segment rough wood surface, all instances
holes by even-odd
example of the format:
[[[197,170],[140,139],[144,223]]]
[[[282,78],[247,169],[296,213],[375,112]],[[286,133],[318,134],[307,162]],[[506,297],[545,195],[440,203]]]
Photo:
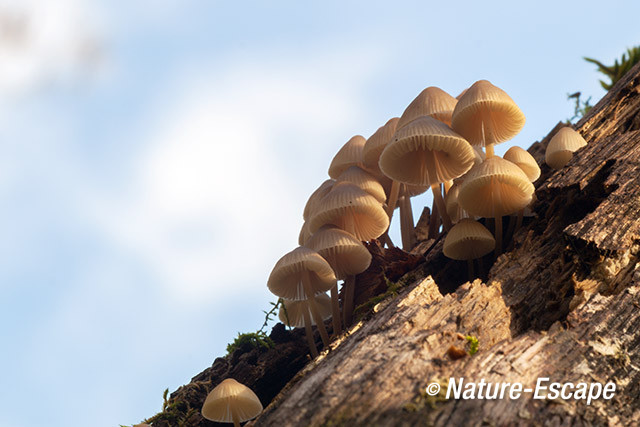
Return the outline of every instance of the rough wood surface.
[[[640,64],[636,65],[575,127],[588,142],[560,172],[544,165],[544,151],[551,137],[565,124],[560,123],[541,141],[533,144],[529,150],[541,166],[542,173],[537,183],[533,217],[525,218],[523,227],[507,239],[506,252],[494,262],[490,255],[482,260],[477,280],[468,282],[466,265],[446,258],[442,253],[443,239],[420,241],[410,255],[398,250],[385,250],[375,243],[368,245],[375,261],[369,270],[357,278],[358,322],[315,360],[307,362],[302,335],[274,328],[275,349],[241,349],[217,362],[171,395],[166,409],[152,420],[152,426],[206,426],[217,425],[202,419],[198,412],[208,390],[231,374],[259,387],[259,396],[267,406],[260,417],[248,424],[259,426],[543,425],[560,426],[603,425],[640,426],[640,265],[639,261],[640,207]],[[495,383],[519,383],[534,388],[537,378],[546,377],[555,382],[615,382],[617,389],[613,399],[595,401],[534,399],[531,392],[516,400],[459,400],[427,395],[423,390],[432,381],[445,386],[450,377]],[[479,351],[471,356],[467,335],[478,338]],[[419,225],[428,228],[428,210]],[[505,231],[512,219],[505,219]]]
[[[542,178],[536,184],[538,201],[534,207],[536,216],[515,234],[512,247],[493,264],[485,284],[479,280],[461,285],[453,294],[448,280],[431,268],[433,277],[419,278],[396,297],[379,304],[375,313],[325,356],[299,374],[254,423],[256,425],[480,425],[545,424],[545,425],[635,425],[640,423],[640,268],[638,263],[638,232],[640,228],[640,66],[637,66],[576,126],[589,144],[577,152],[567,168],[553,172],[544,164]],[[449,400],[429,397],[423,391],[430,382],[462,377],[477,381],[521,383],[535,387],[536,378],[547,377],[556,382],[615,382],[618,387],[613,400],[598,400],[588,405],[583,400],[536,400],[531,393],[517,400]],[[450,346],[465,348],[465,342],[457,335],[473,335],[479,339],[480,351],[455,361]],[[430,266],[452,270],[451,262],[443,260],[437,244],[418,274],[429,272]],[[546,144],[559,126],[530,150],[541,164]]]

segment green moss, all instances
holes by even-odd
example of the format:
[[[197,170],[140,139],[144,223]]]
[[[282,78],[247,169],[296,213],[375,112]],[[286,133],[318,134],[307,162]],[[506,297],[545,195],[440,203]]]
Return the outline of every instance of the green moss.
[[[472,355],[476,354],[479,349],[479,341],[477,337],[471,335],[467,335],[465,338],[469,344],[469,349],[468,351],[469,355],[474,356]]]
[[[259,332],[243,333],[238,333],[238,335],[233,342],[227,345],[227,353],[231,354],[237,349],[242,347],[259,348],[264,348],[268,349],[274,347],[274,344],[270,337],[263,332]]]

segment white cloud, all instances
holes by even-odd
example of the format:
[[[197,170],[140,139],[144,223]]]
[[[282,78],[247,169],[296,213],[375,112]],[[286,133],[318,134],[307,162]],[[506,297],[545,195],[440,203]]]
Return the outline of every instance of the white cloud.
[[[343,143],[334,134],[336,128],[347,127],[362,114],[363,107],[353,101],[370,61],[364,61],[342,81],[334,81],[329,65],[323,69],[318,65],[340,63],[325,57],[301,66],[289,62],[235,63],[221,71],[195,75],[191,72],[163,97],[163,107],[149,120],[147,140],[134,163],[130,185],[126,194],[105,198],[95,204],[95,213],[107,237],[147,265],[172,296],[190,303],[210,301],[225,286],[229,292],[243,292],[244,287],[263,286],[276,259],[296,246],[302,207],[307,196],[300,189],[314,189],[316,182],[300,184],[296,172],[304,173],[305,169],[318,168],[317,182],[323,181],[329,158],[313,159],[314,165],[304,166],[294,152],[332,153]],[[339,137],[345,141],[350,134],[344,133]]]
[[[0,5],[0,95],[20,95],[38,88],[47,83],[62,81],[73,81],[98,60],[100,53],[100,43],[96,31],[97,21],[81,0],[1,0]]]

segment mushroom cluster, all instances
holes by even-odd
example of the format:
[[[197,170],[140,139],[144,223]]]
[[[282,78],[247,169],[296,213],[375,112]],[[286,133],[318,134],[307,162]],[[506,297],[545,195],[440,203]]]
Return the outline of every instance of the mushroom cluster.
[[[431,189],[433,195],[429,236],[435,238],[442,232],[448,233],[445,243],[445,255],[468,262],[471,275],[473,271],[473,260],[495,250],[496,255],[501,253],[504,215],[514,216],[509,225],[521,222],[524,209],[531,203],[534,191],[533,182],[540,176],[540,170],[534,159],[524,150],[514,147],[502,158],[494,154],[493,146],[509,140],[519,133],[525,122],[524,114],[505,91],[482,79],[455,98],[435,86],[426,88],[407,107],[401,116],[390,119],[367,139],[360,135],[353,136],[338,150],[328,169],[328,177],[310,196],[303,210],[303,222],[297,248],[277,261],[268,281],[269,290],[284,300],[281,316],[289,326],[306,328],[311,355],[318,355],[311,327],[316,326],[326,348],[330,340],[325,321],[330,315],[334,337],[352,322],[355,276],[366,270],[372,259],[363,242],[379,239],[383,245],[394,246],[387,232],[395,209],[399,207],[402,248],[409,251],[417,243],[410,198]],[[343,294],[342,302],[338,298],[338,282],[342,280]],[[495,224],[493,234],[485,227],[490,220]],[[477,218],[486,218],[485,225],[477,222]]]
[[[503,236],[503,216],[510,216],[508,235],[520,227],[524,213],[534,199],[534,183],[540,176],[540,168],[528,151],[512,146],[502,158],[494,154],[494,145],[510,140],[524,127],[525,116],[508,94],[486,80],[479,80],[455,98],[435,86],[426,88],[408,106],[400,117],[391,118],[367,139],[360,135],[353,136],[336,154],[329,167],[328,178],[311,194],[303,210],[303,223],[296,248],[278,260],[267,281],[268,289],[282,300],[278,317],[288,327],[304,328],[311,355],[319,356],[312,328],[317,327],[324,346],[329,347],[330,339],[325,321],[331,319],[333,337],[338,335],[353,321],[355,277],[369,268],[372,258],[364,243],[379,238],[384,246],[393,247],[388,231],[395,208],[399,208],[403,249],[410,250],[415,246],[416,238],[410,198],[431,189],[433,196],[429,233],[430,238],[446,233],[443,250],[445,256],[455,260],[467,261],[470,280],[474,274],[474,261],[494,251],[497,257],[501,252]],[[209,393],[202,409],[203,417],[214,421],[239,423],[257,416],[262,409],[260,401],[251,390],[232,379],[226,379]],[[587,144],[573,128],[565,127],[550,142],[546,154],[546,163],[553,168],[562,168],[571,159],[573,152]],[[341,305],[338,296],[338,281],[344,290]],[[486,226],[493,222],[493,235]]]

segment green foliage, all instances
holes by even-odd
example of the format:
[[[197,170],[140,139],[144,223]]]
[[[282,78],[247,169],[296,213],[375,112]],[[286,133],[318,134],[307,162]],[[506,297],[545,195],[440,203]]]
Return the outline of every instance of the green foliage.
[[[248,346],[254,348],[273,348],[274,344],[270,337],[265,333],[261,331],[256,332],[246,333],[238,333],[238,336],[234,339],[233,343],[227,344],[227,353],[231,354],[238,348]]]
[[[272,317],[276,315],[280,307],[282,307],[288,324],[289,322],[290,324],[287,311],[282,298],[278,298],[277,302],[269,302],[271,308],[269,311],[263,310],[263,313],[265,313],[265,321],[261,327],[258,331],[259,335],[260,333],[265,334],[265,329],[268,325],[273,319]]]
[[[574,114],[570,119],[566,121],[572,122],[573,120],[581,118],[589,112],[593,106],[590,103],[591,97],[587,98],[586,101],[581,100],[581,92],[576,92],[572,94],[567,94],[567,100],[575,99]]]
[[[607,66],[596,59],[585,57],[583,59],[598,66],[597,70],[611,80],[607,82],[600,80],[602,87],[606,90],[610,90],[624,75],[627,72],[637,63],[640,62],[640,46],[636,46],[632,48],[628,48],[626,52],[622,54],[619,62],[616,58],[613,65]]]
[[[168,405],[168,398],[169,390],[167,387],[163,393],[163,402],[162,411],[165,411]]]
[[[477,337],[471,335],[467,335],[465,338],[469,344],[469,349],[468,351],[469,355],[473,356],[479,349],[479,341]]]

